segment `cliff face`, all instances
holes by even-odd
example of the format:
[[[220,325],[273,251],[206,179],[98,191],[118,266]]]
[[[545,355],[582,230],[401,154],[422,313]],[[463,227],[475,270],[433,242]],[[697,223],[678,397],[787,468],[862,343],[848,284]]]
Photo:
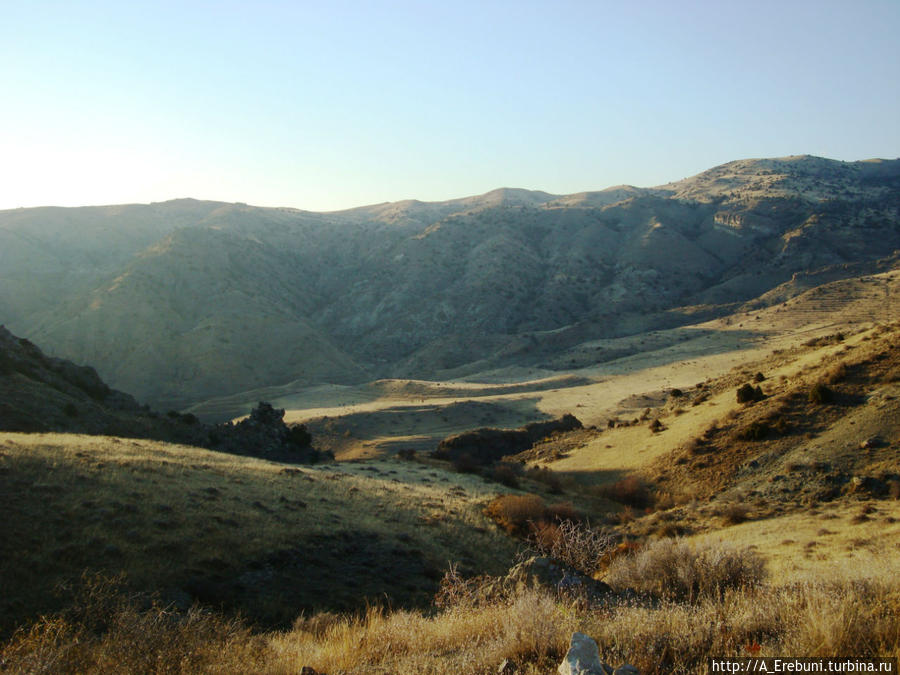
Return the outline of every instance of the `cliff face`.
[[[759,296],[800,273],[887,257],[900,247],[900,161],[840,162],[807,156],[732,162],[683,181],[649,189],[625,187],[567,196],[507,189],[442,203],[400,202],[325,214],[188,200],[148,205],[70,209],[25,209],[0,213],[0,320],[55,354],[94,365],[105,380],[159,406],[180,406],[211,397],[291,381],[344,383],[386,376],[450,376],[510,363],[539,363],[567,345],[565,335],[574,332],[586,340],[655,325],[660,312],[683,305],[734,303]]]

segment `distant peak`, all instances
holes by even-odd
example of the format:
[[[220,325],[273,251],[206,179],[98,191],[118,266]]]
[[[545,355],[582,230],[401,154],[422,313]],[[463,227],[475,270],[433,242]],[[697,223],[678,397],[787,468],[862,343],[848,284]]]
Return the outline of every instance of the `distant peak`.
[[[553,200],[559,197],[559,195],[553,195],[542,191],[517,188],[501,187],[475,197],[469,198],[468,201],[501,205],[539,205]]]

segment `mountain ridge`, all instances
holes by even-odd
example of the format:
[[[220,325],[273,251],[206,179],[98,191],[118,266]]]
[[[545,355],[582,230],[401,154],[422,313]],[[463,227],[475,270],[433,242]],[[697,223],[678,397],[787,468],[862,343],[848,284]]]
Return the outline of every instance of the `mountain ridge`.
[[[731,161],[689,178],[653,188],[621,186],[566,196],[504,187],[478,196],[435,202],[408,200],[324,213],[187,199],[141,205],[0,211],[0,320],[56,355],[96,366],[104,380],[158,406],[184,407],[203,399],[285,382],[346,383],[385,377],[427,377],[434,373],[464,373],[505,363],[540,364],[559,347],[553,332],[571,325],[597,339],[653,326],[661,314],[685,305],[720,305],[751,300],[790,280],[795,273],[890,257],[900,246],[900,160],[844,162],[809,156]]]

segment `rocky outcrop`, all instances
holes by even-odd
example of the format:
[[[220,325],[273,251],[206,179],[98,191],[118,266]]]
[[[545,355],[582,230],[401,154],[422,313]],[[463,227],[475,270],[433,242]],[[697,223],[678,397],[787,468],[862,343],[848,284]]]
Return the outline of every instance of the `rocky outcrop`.
[[[638,670],[632,665],[625,663],[614,669],[601,660],[597,644],[591,637],[576,631],[572,636],[569,649],[558,670],[559,675],[638,675]]]
[[[466,456],[476,464],[486,465],[498,461],[508,455],[513,455],[531,448],[534,443],[556,432],[563,432],[582,428],[582,424],[574,415],[566,414],[557,419],[532,423],[517,429],[481,428],[448,437],[441,441],[433,454],[435,458],[456,461]]]
[[[283,420],[285,410],[276,410],[268,403],[260,402],[247,418],[235,424],[230,422],[214,426],[201,423],[194,415],[171,411],[163,416],[140,404],[131,396],[107,386],[93,368],[45,355],[37,346],[25,339],[18,338],[0,325],[0,430],[27,432],[68,432],[145,438],[191,445],[237,454],[259,456],[274,460],[308,463],[330,458],[330,454],[320,452],[312,447],[312,438],[304,425],[286,425]]]
[[[539,589],[546,590],[558,595],[582,599],[592,603],[599,602],[613,592],[612,588],[602,581],[594,579],[552,558],[539,556],[534,556],[512,567],[500,583],[505,592],[513,594],[530,589]]]
[[[232,453],[259,456],[270,459],[311,463],[334,458],[330,453],[323,453],[313,448],[311,444],[312,438],[303,424],[288,426],[283,420],[285,410],[275,408],[267,402],[259,402],[258,406],[244,419],[235,424],[230,422],[215,426],[210,430],[208,447]]]

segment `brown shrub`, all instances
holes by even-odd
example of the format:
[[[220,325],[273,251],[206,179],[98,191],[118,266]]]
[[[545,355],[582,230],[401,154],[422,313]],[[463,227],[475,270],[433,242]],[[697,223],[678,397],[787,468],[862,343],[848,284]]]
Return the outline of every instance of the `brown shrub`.
[[[519,488],[519,478],[522,473],[522,469],[521,464],[515,464],[508,462],[499,462],[490,469],[489,478],[496,482],[512,488]]]
[[[755,387],[749,384],[745,384],[738,388],[736,393],[737,403],[744,404],[763,400],[765,396],[759,386]]]
[[[810,403],[818,405],[829,403],[833,400],[833,391],[823,382],[819,382],[813,385],[808,394],[808,399]]]
[[[823,380],[826,384],[835,384],[844,380],[848,374],[848,370],[847,366],[843,361],[831,367],[824,375]]]
[[[676,506],[676,500],[672,493],[660,491],[654,497],[654,507],[658,510],[665,511]]]
[[[561,502],[547,506],[546,514],[551,520],[556,522],[569,521],[578,521],[583,518],[582,514],[575,508],[570,500],[565,502]]]
[[[813,347],[835,344],[844,340],[844,334],[839,332],[830,335],[813,338],[804,342],[804,346]]]
[[[480,575],[472,577],[464,577],[459,573],[457,565],[451,564],[441,579],[438,590],[434,597],[433,603],[437,608],[446,610],[453,608],[474,608],[492,600],[494,595],[492,584],[493,579],[485,575]]]
[[[613,540],[611,536],[599,530],[581,522],[570,520],[564,520],[558,523],[544,523],[539,525],[529,539],[532,549],[539,555],[554,558],[587,575],[592,575],[601,568],[605,559],[613,549]]]
[[[900,480],[891,480],[889,483],[888,490],[889,494],[892,499],[900,499]]]
[[[765,439],[769,435],[772,430],[767,422],[762,420],[758,420],[752,422],[748,425],[736,433],[736,437],[740,440],[751,441],[757,441]]]
[[[749,507],[744,504],[734,502],[727,505],[723,510],[721,514],[726,524],[734,525],[745,522],[749,519],[750,511]]]
[[[606,581],[617,588],[630,588],[670,600],[685,600],[692,601],[702,598],[721,597],[726,590],[758,586],[765,578],[764,560],[756,553],[748,549],[734,549],[712,544],[693,547],[684,541],[676,539],[662,539],[651,543],[635,554],[617,558],[610,566]]]
[[[636,517],[634,510],[629,506],[625,506],[622,510],[613,516],[613,521],[623,525],[634,521]]]
[[[652,506],[653,500],[651,492],[641,480],[633,476],[629,476],[611,484],[600,486],[597,490],[598,494],[611,500],[638,509],[644,509]]]
[[[547,506],[538,495],[530,494],[523,495],[501,495],[492,500],[485,508],[485,514],[492,519],[501,527],[511,534],[518,536],[526,536],[533,530],[534,526],[540,523],[556,523],[568,520],[580,520],[582,516],[569,501]]]
[[[501,495],[492,500],[485,508],[485,514],[509,533],[520,535],[526,533],[529,522],[537,522],[543,520],[546,513],[546,507],[543,501],[539,496],[531,494],[524,495]]]
[[[539,467],[535,466],[530,468],[526,471],[526,477],[537,482],[545,484],[552,493],[557,494],[562,493],[562,482],[559,476],[547,467]]]
[[[480,467],[479,463],[468,453],[461,453],[452,460],[452,465],[455,471],[459,473],[476,473],[479,471]]]
[[[663,538],[671,538],[683,535],[685,533],[685,529],[682,525],[672,522],[664,522],[655,531],[656,536]]]

